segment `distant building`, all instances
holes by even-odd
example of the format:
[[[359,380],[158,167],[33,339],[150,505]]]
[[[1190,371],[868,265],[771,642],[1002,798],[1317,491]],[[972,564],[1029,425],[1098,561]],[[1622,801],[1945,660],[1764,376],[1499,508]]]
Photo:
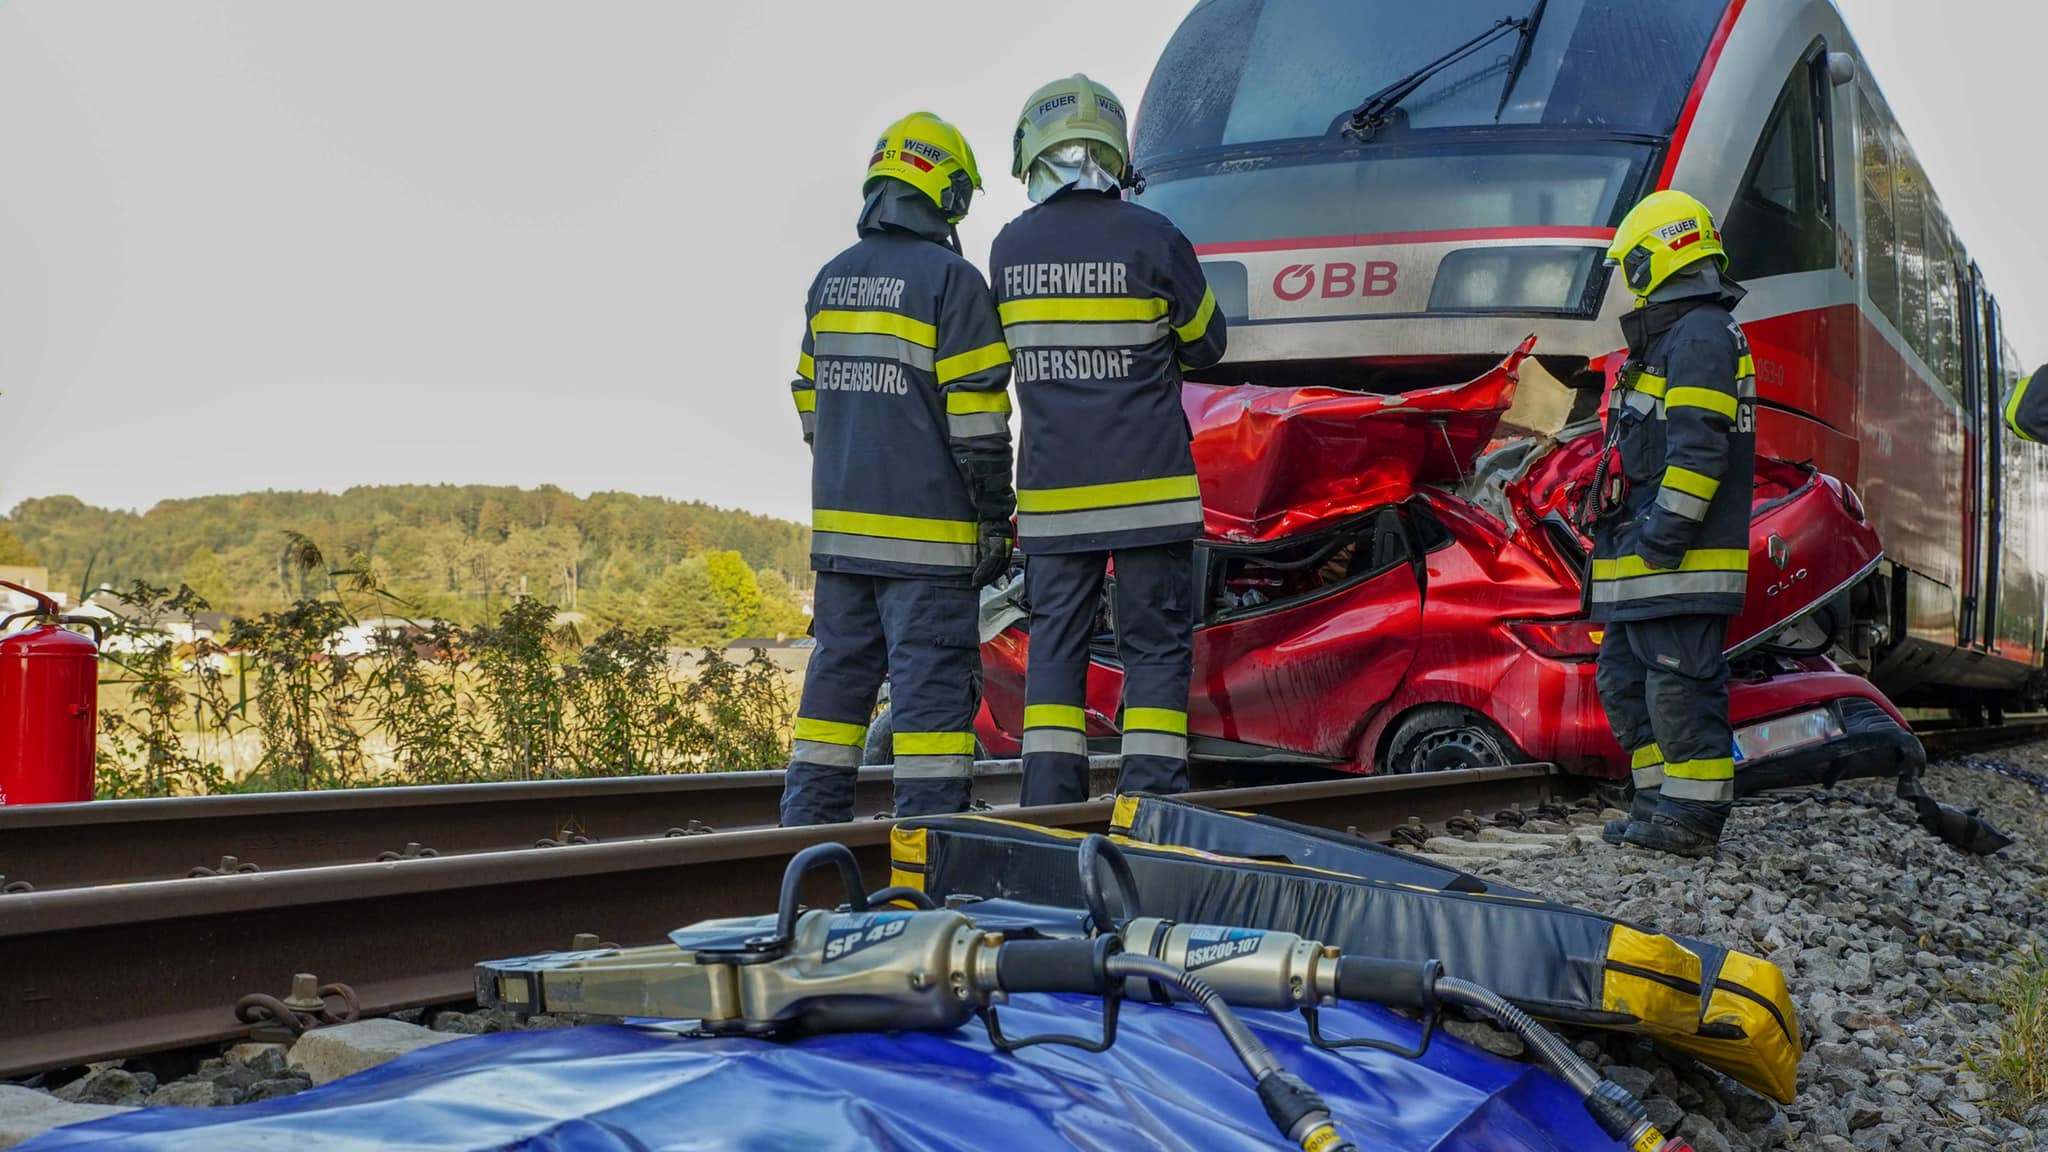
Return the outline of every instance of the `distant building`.
[[[418,621],[406,618],[374,617],[361,620],[340,629],[329,639],[327,650],[331,655],[353,657],[368,655],[377,650],[383,642],[412,642],[417,651],[424,637],[437,622],[430,620]]]

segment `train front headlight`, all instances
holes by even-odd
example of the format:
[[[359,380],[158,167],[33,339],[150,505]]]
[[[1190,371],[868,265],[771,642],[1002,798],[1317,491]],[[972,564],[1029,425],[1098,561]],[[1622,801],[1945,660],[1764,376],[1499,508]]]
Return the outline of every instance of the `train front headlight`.
[[[1510,246],[1460,249],[1446,254],[1438,265],[1428,307],[1431,312],[1542,312],[1591,316],[1598,310],[1597,272],[1603,254],[1599,249],[1573,246]]]

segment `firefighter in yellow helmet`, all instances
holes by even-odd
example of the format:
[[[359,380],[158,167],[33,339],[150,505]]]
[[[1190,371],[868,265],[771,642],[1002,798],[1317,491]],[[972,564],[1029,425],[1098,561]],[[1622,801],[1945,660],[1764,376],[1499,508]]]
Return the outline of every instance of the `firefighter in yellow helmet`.
[[[1181,395],[1181,371],[1214,365],[1225,350],[1225,323],[1191,244],[1167,219],[1120,196],[1131,175],[1125,111],[1113,94],[1083,75],[1048,83],[1029,98],[1016,120],[1011,169],[1037,204],[1006,226],[993,244],[991,267],[1003,328],[1016,367],[1023,440],[1019,474],[1018,527],[1031,620],[1023,737],[1025,805],[1081,801],[1088,796],[1084,708],[1089,656],[1108,566],[1114,565],[1114,625],[1124,672],[1120,790],[1168,794],[1187,790],[1187,706],[1192,660],[1194,541],[1202,532],[1203,512]]]
[[[890,682],[896,812],[903,817],[964,811],[969,805],[980,675],[976,589],[1008,572],[1012,513],[1009,356],[985,279],[960,253],[956,227],[981,181],[972,151],[958,129],[927,112],[892,123],[875,143],[865,179],[857,242],[827,263],[809,288],[805,331],[792,388],[805,440],[813,450],[814,653],[808,666],[781,808],[784,826],[849,821],[870,716],[885,675]]]
[[[2038,378],[2048,374],[2048,365],[2033,374],[2018,381],[2014,386],[2004,407],[2005,422],[2016,435],[2031,442],[2048,442],[2048,381],[2044,381],[2037,387],[2033,386]]]
[[[1638,306],[1621,320],[1629,356],[1608,400],[1606,473],[1596,495],[1591,597],[1593,618],[1606,624],[1597,666],[1597,688],[1614,734],[1631,755],[1635,791],[1629,818],[1607,826],[1608,840],[1686,855],[1708,855],[1716,846],[1734,797],[1734,740],[1729,717],[1725,641],[1728,619],[1742,609],[1746,587],[1754,464],[1755,384],[1749,347],[1731,312],[1745,291],[1724,275],[1726,259],[1715,221],[1705,207],[1686,193],[1668,190],[1648,195],[1625,216],[1607,255]]]

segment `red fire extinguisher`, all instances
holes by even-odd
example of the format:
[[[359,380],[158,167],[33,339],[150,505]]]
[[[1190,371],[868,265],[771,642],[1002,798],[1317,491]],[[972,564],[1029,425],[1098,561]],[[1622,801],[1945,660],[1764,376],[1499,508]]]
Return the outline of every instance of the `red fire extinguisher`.
[[[37,607],[0,619],[0,630],[21,617],[35,618],[39,623],[20,632],[0,634],[0,805],[89,801],[94,797],[96,740],[99,621],[89,617],[60,615],[59,606],[45,594],[2,580],[0,585],[35,599]],[[64,624],[84,624],[93,630],[92,640],[65,628]]]

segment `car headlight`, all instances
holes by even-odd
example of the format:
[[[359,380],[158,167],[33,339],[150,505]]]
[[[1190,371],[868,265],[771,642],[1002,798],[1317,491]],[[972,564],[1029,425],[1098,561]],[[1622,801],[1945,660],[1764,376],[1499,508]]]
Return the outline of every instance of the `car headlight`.
[[[1598,249],[1573,246],[1518,246],[1459,249],[1444,256],[1438,266],[1428,306],[1430,312],[1550,312],[1591,316],[1597,311],[1598,295],[1595,275],[1602,254]]]
[[[1817,708],[1773,718],[1741,728],[1735,734],[1735,758],[1738,762],[1758,759],[1843,736],[1841,724],[1831,708]]]

